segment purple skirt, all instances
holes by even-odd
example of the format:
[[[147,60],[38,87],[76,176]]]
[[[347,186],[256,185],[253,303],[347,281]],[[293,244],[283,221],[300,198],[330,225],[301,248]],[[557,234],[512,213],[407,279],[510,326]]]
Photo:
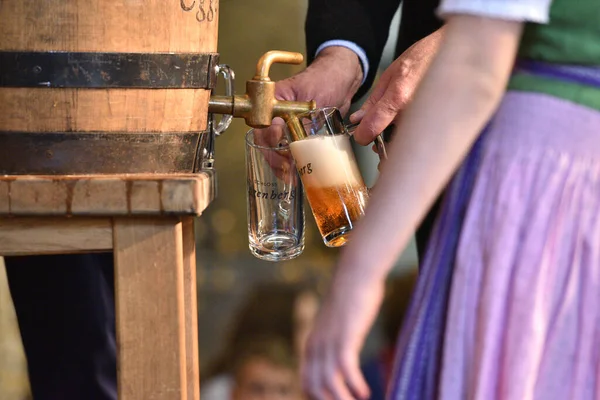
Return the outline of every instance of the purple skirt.
[[[547,95],[521,92],[508,92],[495,116],[452,182],[433,233],[408,315],[399,338],[395,375],[389,391],[389,399],[454,400],[600,399],[600,112]]]

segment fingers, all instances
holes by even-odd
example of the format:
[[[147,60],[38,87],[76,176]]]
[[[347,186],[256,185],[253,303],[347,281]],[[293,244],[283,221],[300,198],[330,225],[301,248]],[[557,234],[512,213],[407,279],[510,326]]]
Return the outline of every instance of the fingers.
[[[324,341],[318,344],[313,342],[308,345],[306,359],[301,371],[303,387],[311,399],[320,400],[345,400],[364,399],[368,398],[370,391],[360,371],[357,354],[347,351],[345,356],[341,348],[331,341]]]
[[[351,102],[350,99],[346,99],[339,107],[339,110],[342,116],[345,116],[348,112],[351,106]]]
[[[272,125],[270,127],[261,129],[254,129],[254,143],[259,146],[263,147],[274,148],[278,148],[280,143],[285,143],[287,139],[284,125],[278,124],[274,120]]]
[[[341,375],[345,377],[345,381],[347,385],[356,398],[363,399],[369,398],[370,394],[370,390],[361,372],[359,364],[359,358],[358,354],[352,354],[351,352],[347,352],[342,355],[340,366],[341,368]]]
[[[288,142],[283,125],[279,125],[274,121],[272,125],[268,128],[260,129],[255,129],[253,137],[254,140],[252,144],[257,147],[258,153],[253,154],[262,154],[262,162],[269,166],[276,177],[286,183],[292,183],[295,178],[295,173],[291,173],[293,170],[293,161],[289,147],[284,147]]]
[[[407,103],[409,97],[404,93],[403,88],[400,82],[393,82],[388,86],[387,90],[379,101],[366,111],[361,121],[354,134],[355,140],[362,145],[366,145],[374,140],[377,135],[378,135],[397,118],[399,113]]]
[[[324,392],[324,386],[321,380],[323,374],[321,370],[322,364],[321,355],[322,357],[322,352],[318,350],[318,346],[315,339],[310,338],[306,348],[306,356],[303,364],[301,367],[301,373],[302,385],[304,390],[310,399],[318,400],[330,397],[329,395]]]
[[[382,168],[385,161],[381,156],[380,157],[380,160],[377,166],[378,173],[379,172],[381,172],[381,168]],[[377,146],[378,145],[373,144],[371,148],[373,152],[374,152],[379,155],[380,155],[379,153]]]
[[[345,376],[343,374],[343,368],[340,364],[341,358],[337,356],[335,349],[330,346],[324,351],[323,384],[326,391],[331,394],[331,397],[335,400],[354,400],[354,398],[351,394],[346,382]]]
[[[382,98],[386,91],[392,78],[392,74],[387,71],[382,74],[371,94],[364,103],[361,107],[361,109],[354,113],[349,117],[351,122],[354,123],[361,121],[367,111],[378,102]]]
[[[375,142],[371,147],[372,151],[377,154],[380,160],[381,161],[387,159],[387,153],[385,147],[384,148],[385,144],[381,147],[377,144]]]

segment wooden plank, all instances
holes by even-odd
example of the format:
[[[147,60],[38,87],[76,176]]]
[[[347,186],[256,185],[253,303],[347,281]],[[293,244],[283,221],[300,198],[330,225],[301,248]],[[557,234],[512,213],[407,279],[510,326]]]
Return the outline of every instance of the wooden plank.
[[[161,198],[158,196],[149,196],[148,193],[159,193],[160,189],[160,181],[140,180],[138,181],[132,181],[130,188],[130,200],[132,209],[138,210],[141,213],[151,213],[156,210],[160,210],[161,206]]]
[[[215,177],[213,172],[207,171],[196,174],[166,175],[96,175],[74,176],[0,176],[0,216],[148,216],[157,215],[199,216],[215,197]]]
[[[76,215],[83,214],[97,206],[97,203],[101,198],[103,210],[108,214],[113,215],[124,215],[128,209],[128,201],[127,182],[123,180],[99,177],[93,179],[67,180],[71,186],[70,203],[70,212]],[[69,201],[69,193],[65,193],[68,203]]]
[[[67,215],[70,207],[69,202],[69,189],[65,181],[49,178],[40,178],[38,179],[20,179],[9,181],[8,195],[9,211],[9,215],[28,215],[30,210],[36,210],[35,214],[42,215]]]
[[[74,218],[70,219],[62,218],[0,218],[0,255],[6,256],[17,255],[60,254],[96,251],[112,250],[112,228],[110,219],[94,218]]]
[[[187,400],[186,339],[184,299],[184,248],[182,240],[182,224],[180,220],[171,218],[153,219],[115,219],[114,224],[117,342],[118,346],[118,391],[120,400]]]
[[[10,206],[9,187],[10,183],[9,181],[0,181],[0,215],[7,215],[9,214]]]
[[[202,131],[206,129],[208,103],[210,91],[203,89],[112,89],[102,90],[68,89],[0,88],[0,131],[40,132],[87,131],[110,132],[173,132]]]
[[[194,220],[191,218],[184,218],[182,228],[183,228],[184,276],[184,293],[185,315],[186,355],[187,390],[188,400],[200,400],[200,390],[199,381],[200,379],[199,368],[198,329],[197,296],[196,261],[194,226]]]

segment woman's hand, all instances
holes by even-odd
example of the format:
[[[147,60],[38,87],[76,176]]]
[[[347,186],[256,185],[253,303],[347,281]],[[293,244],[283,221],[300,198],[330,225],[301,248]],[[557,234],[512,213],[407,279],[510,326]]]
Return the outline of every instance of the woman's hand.
[[[359,276],[342,275],[343,273],[336,276],[331,292],[322,307],[313,330],[309,337],[304,362],[301,369],[303,386],[310,398],[317,400],[331,399],[338,400],[367,399],[369,395],[369,389],[360,371],[359,354],[367,335],[375,319],[383,297],[384,282],[376,282],[369,284],[361,280]],[[344,264],[339,268],[344,270]]]

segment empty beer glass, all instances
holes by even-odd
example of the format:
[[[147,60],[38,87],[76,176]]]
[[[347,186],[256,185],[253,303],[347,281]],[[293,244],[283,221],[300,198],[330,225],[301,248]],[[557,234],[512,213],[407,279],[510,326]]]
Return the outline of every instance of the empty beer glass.
[[[330,247],[339,247],[345,245],[355,224],[364,214],[368,196],[368,191],[360,172],[351,146],[350,137],[337,108],[324,108],[297,115],[297,120],[289,122],[291,138],[290,148],[294,159],[316,222],[325,244]]]
[[[246,136],[247,205],[249,247],[252,254],[261,259],[272,261],[280,261],[292,259],[301,254],[304,248],[304,233],[305,223],[303,205],[303,193],[302,184],[298,176],[294,160],[291,155],[285,125],[274,125],[268,129],[249,131]]]

